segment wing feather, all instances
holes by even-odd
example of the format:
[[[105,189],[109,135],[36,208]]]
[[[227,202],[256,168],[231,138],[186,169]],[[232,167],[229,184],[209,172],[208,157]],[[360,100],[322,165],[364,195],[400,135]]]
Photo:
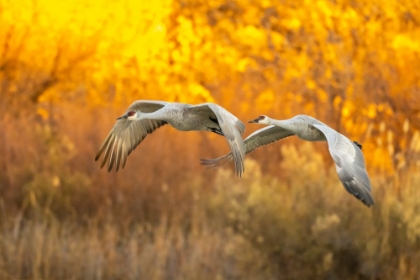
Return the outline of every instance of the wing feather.
[[[371,194],[371,184],[367,173],[363,154],[360,148],[358,147],[346,137],[324,124],[314,124],[313,126],[320,130],[325,136],[327,140],[330,153],[335,162],[338,175],[346,190],[369,207],[373,205],[374,201]]]
[[[256,131],[248,136],[244,141],[245,149],[245,154],[247,154],[262,146],[270,144],[275,142],[281,139],[294,135],[293,133],[287,130],[280,127],[273,125],[268,126]],[[210,167],[210,168],[214,168],[218,166],[222,165],[232,160],[233,156],[231,152],[223,156],[213,159],[201,159],[201,163]]]
[[[212,103],[205,103],[198,105],[193,106],[189,109],[197,113],[209,117],[213,117],[217,118],[218,123],[227,141],[231,151],[233,162],[234,160],[236,174],[240,177],[244,171],[244,164],[245,148],[243,140],[241,135],[245,129],[245,125],[238,118],[222,107],[216,104]]]
[[[103,154],[103,159],[101,165],[101,169],[108,161],[108,171],[112,170],[115,165],[116,172],[117,171],[125,166],[128,155],[143,141],[146,136],[167,123],[166,121],[158,120],[152,120],[146,119],[134,121],[123,118],[122,119],[118,119],[101,146],[95,158],[97,161]],[[139,110],[143,112],[153,112],[160,109],[167,104],[167,102],[157,101],[136,101],[130,105],[126,111]]]

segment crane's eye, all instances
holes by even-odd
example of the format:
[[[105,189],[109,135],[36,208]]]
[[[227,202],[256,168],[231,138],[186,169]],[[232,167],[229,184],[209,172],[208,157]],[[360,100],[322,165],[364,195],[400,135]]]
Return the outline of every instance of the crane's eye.
[[[134,116],[136,113],[135,111],[129,111],[127,114],[128,117]]]

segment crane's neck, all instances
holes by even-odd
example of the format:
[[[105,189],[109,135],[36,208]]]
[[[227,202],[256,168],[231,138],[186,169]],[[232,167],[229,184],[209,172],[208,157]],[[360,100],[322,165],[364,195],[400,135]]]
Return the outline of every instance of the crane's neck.
[[[137,116],[136,120],[149,119],[162,119],[163,116],[159,109],[158,111],[150,112],[145,112],[137,111],[136,117]]]
[[[294,131],[297,125],[299,125],[299,123],[298,122],[294,122],[292,119],[286,120],[277,120],[269,119],[268,122],[268,124],[273,125],[275,125],[282,128],[290,131]]]

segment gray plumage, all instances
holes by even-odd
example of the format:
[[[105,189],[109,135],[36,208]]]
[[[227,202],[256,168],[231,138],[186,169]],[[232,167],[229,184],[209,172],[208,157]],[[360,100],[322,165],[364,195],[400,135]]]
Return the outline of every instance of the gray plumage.
[[[249,153],[261,146],[270,144],[281,139],[295,134],[291,132],[274,125],[271,125],[256,131],[250,135],[244,140],[245,150],[245,154]],[[212,159],[201,159],[201,163],[210,167],[216,167],[225,164],[233,159],[232,152],[218,158]]]
[[[169,124],[176,129],[183,131],[199,131],[201,130],[210,131],[225,137],[231,150],[232,157],[235,163],[236,175],[241,176],[244,170],[244,162],[245,149],[241,135],[245,129],[244,124],[235,116],[219,105],[212,103],[206,103],[197,105],[193,105],[181,103],[173,103],[161,101],[136,101],[129,106],[124,115],[118,118],[116,123],[106,138],[95,158],[97,161],[103,154],[103,159],[101,169],[108,161],[108,171],[112,170],[114,166],[117,171],[125,166],[128,155],[143,141],[146,136],[165,124]]]
[[[311,141],[327,141],[330,153],[336,165],[336,169],[339,177],[346,190],[364,203],[365,205],[370,206],[374,204],[371,194],[371,187],[369,178],[366,169],[363,155],[361,148],[344,136],[325,124],[314,118],[306,115],[299,115],[287,120],[275,120],[265,116],[261,116],[250,122],[253,123],[267,124],[268,126],[256,131],[250,135],[244,140],[245,150],[246,155],[261,146],[269,144],[289,136],[295,135],[304,140]],[[225,163],[232,159],[232,154],[230,153],[215,159],[201,159],[202,164],[215,167]]]

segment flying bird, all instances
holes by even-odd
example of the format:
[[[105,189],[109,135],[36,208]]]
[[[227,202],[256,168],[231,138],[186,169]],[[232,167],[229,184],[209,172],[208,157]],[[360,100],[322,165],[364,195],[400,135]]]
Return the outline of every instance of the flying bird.
[[[116,171],[125,166],[128,155],[144,140],[146,136],[165,124],[169,124],[176,129],[183,131],[210,131],[225,137],[231,150],[230,154],[235,164],[236,175],[241,176],[244,170],[244,165],[245,147],[241,135],[245,131],[245,126],[239,119],[222,107],[213,103],[206,103],[195,105],[159,101],[139,100],[131,104],[123,115],[119,117],[100,148],[95,158],[96,162],[103,154],[101,169],[108,161],[108,171],[110,171],[115,167]]]
[[[374,201],[371,195],[371,184],[367,173],[363,154],[359,143],[353,142],[346,137],[322,122],[310,116],[304,115],[298,115],[290,119],[284,120],[277,120],[269,118],[268,116],[263,115],[249,122],[269,125],[249,135],[244,141],[245,147],[245,153],[247,154],[260,147],[290,136],[295,135],[304,140],[311,141],[325,141],[328,143],[329,151],[335,163],[337,172],[340,179],[346,190],[360,200],[369,207],[373,205]],[[215,167],[225,163],[232,159],[232,154],[229,153],[221,157],[213,159],[201,159],[202,164]]]

